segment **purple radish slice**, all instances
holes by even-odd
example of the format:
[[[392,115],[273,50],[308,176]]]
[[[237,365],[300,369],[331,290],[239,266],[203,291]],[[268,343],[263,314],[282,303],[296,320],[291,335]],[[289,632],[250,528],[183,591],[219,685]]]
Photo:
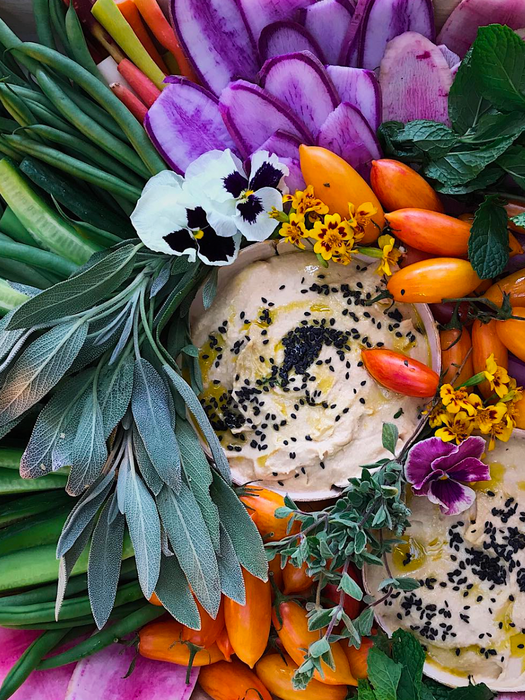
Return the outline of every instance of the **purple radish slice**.
[[[440,49],[423,36],[414,32],[407,32],[389,42],[380,66],[379,81],[382,93],[383,107],[383,121],[395,120],[405,122],[420,119],[425,119],[448,123],[448,95],[452,82],[452,73]]]
[[[360,34],[357,60],[358,66],[374,70],[379,66],[388,42],[407,31],[416,32],[431,40],[435,39],[433,7],[431,0],[374,0],[368,6],[364,16]]]
[[[263,28],[279,20],[288,20],[294,18],[297,11],[315,2],[315,0],[237,0],[242,14],[253,39],[257,43]]]
[[[325,62],[337,64],[350,24],[353,14],[353,7],[349,5],[343,0],[322,0],[302,10],[300,16],[305,28],[321,47],[325,58]]]
[[[222,119],[217,98],[205,89],[182,77],[171,76],[166,79],[167,85],[147,113],[144,125],[150,138],[159,152],[173,170],[182,175],[190,163],[208,150],[231,148],[235,150],[234,143]]]
[[[378,81],[373,71],[345,66],[327,66],[326,69],[337,91],[342,102],[348,102],[357,108],[363,115],[374,132],[377,130],[382,120],[382,107],[381,92]]]
[[[260,87],[242,80],[238,80],[232,83],[222,91],[219,102],[219,109],[228,130],[243,158],[259,149],[264,142],[275,132],[282,131],[288,132],[300,139],[302,143],[312,143],[312,137],[306,127],[284,103]]]
[[[306,126],[311,133],[315,135],[328,116],[337,106],[340,102],[337,92],[330,79],[323,65],[310,52],[297,52],[269,59],[263,66],[260,73],[260,83],[268,92],[282,100],[288,107]]]
[[[509,353],[508,360],[508,371],[509,375],[517,381],[518,386],[525,386],[525,363],[515,356]],[[525,694],[519,694],[524,696],[524,700],[525,700]],[[501,697],[500,693],[497,698]],[[512,695],[514,698],[514,693]]]
[[[305,28],[296,22],[288,21],[279,21],[267,26],[262,30],[259,40],[259,53],[263,62],[273,57],[294,52],[306,50],[317,56],[321,61],[325,62],[325,57],[318,43]]]
[[[170,0],[172,21],[183,50],[191,63],[201,83],[217,96],[231,80],[239,78],[254,80],[258,69],[258,60],[256,46],[246,25],[236,0]]]
[[[445,44],[439,44],[438,47],[442,53],[447,63],[451,69],[457,65],[461,60],[459,56],[448,48]]]
[[[521,0],[462,0],[458,6],[453,10],[438,36],[438,43],[443,44],[463,58],[476,38],[478,27],[496,23],[506,25],[513,29],[518,29],[525,26],[525,3]]]
[[[356,66],[359,39],[364,18],[369,6],[375,0],[357,0],[352,18],[342,45],[341,51],[336,64],[343,66]]]
[[[306,184],[302,174],[299,160],[291,158],[282,158],[279,160],[289,168],[289,175],[285,177],[285,182],[291,193],[293,193],[298,190],[302,190],[306,189]]]
[[[372,160],[383,157],[376,137],[361,112],[352,105],[344,102],[333,111],[322,126],[317,139],[318,145],[324,147],[340,156],[356,169],[368,181]]]
[[[258,150],[268,151],[269,153],[273,153],[281,158],[290,158],[299,160],[299,147],[301,144],[301,140],[293,135],[283,131],[278,131],[273,134],[262,144]]]

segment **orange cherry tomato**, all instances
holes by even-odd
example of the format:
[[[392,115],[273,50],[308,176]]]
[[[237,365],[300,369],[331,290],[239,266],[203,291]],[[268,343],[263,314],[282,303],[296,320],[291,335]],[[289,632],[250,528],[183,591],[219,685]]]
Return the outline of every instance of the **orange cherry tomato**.
[[[514,408],[515,412],[514,414],[514,418],[516,422],[516,427],[521,429],[525,429],[525,397],[520,400],[520,401],[516,403]]]
[[[361,609],[361,602],[345,594],[343,601],[344,612],[352,619],[356,618]],[[334,605],[338,605],[339,603],[341,593],[335,584],[328,583],[323,587],[321,595],[334,603]],[[348,568],[348,574],[361,588],[363,584],[361,575],[358,569],[352,564]]]
[[[505,207],[509,220],[508,225],[511,230],[521,233],[525,233],[525,227],[518,227],[515,223],[511,221],[511,218],[519,215],[525,213],[525,200],[510,200]]]
[[[524,320],[510,319],[503,321],[496,321],[496,329],[498,337],[505,347],[513,354],[521,360],[525,362],[525,307],[516,307],[512,309],[512,315],[523,319]]]
[[[360,648],[356,649],[355,647],[344,644],[344,648],[352,673],[356,679],[365,679],[368,675],[368,653],[373,645],[373,641],[369,638],[362,638]]]
[[[267,645],[271,624],[271,585],[269,581],[263,582],[243,569],[243,574],[246,591],[246,602],[243,606],[225,597],[225,615],[226,627],[231,644],[238,658],[252,668],[265,651]]]
[[[290,533],[286,532],[290,518],[279,519],[274,516],[275,510],[285,505],[283,496],[271,490],[255,486],[250,485],[249,488],[250,493],[241,496],[241,500],[247,507],[249,513],[259,532],[265,541],[275,541],[283,539],[287,534],[295,534],[300,531],[300,523],[295,523],[291,529]]]
[[[220,633],[223,629],[225,625],[224,614],[224,605],[222,601],[217,616],[214,620],[201,605],[198,600],[195,600],[199,612],[201,623],[200,630],[194,630],[184,626],[182,632],[182,641],[191,643],[204,648],[211,646],[217,639]]]
[[[310,682],[305,690],[297,690],[293,688],[292,678],[298,666],[290,657],[285,655],[284,659],[280,654],[270,654],[262,658],[256,665],[256,672],[259,678],[273,695],[284,700],[345,700],[347,693],[346,685],[332,686],[323,684],[314,679]]]
[[[377,211],[365,228],[365,234],[359,243],[364,245],[374,242],[380,234],[384,226],[384,213],[378,198],[370,187],[357,171],[344,160],[330,151],[321,147],[301,145],[299,149],[301,170],[306,184],[313,186],[316,197],[320,199],[329,207],[330,213],[337,213],[344,218],[348,217],[350,202],[357,208],[361,205],[369,202],[373,204]]]
[[[362,349],[361,354],[366,369],[375,380],[387,389],[406,396],[422,397],[430,397],[435,395],[439,382],[439,375],[430,368],[416,360],[399,353],[384,348],[377,348],[368,350]]]
[[[396,301],[410,303],[439,303],[446,298],[455,298],[467,296],[479,285],[481,281],[469,262],[458,258],[440,257],[415,263],[394,273],[386,285]]]
[[[274,607],[272,614],[272,622],[286,651],[298,666],[302,663],[308,648],[311,644],[320,638],[322,631],[309,631],[306,610],[295,601],[280,602],[278,614]],[[335,669],[330,668],[322,662],[323,678],[316,670],[314,677],[323,684],[332,685],[357,685],[357,682],[351,674],[349,664],[343,650],[342,645],[337,642],[331,646],[334,661]]]
[[[524,251],[522,246],[516,237],[509,231],[509,257],[511,258],[518,254],[522,254]],[[463,214],[457,217],[463,221],[472,223],[475,217],[473,213],[469,213],[467,214]],[[514,230],[518,231],[521,230],[509,221],[508,227]],[[525,233],[525,229],[523,229],[524,234]]]
[[[296,567],[289,561],[288,561],[283,571],[284,594],[287,595],[295,594],[303,592],[307,590],[312,586],[313,580],[307,573],[307,564],[305,563],[300,567]]]
[[[219,649],[223,654],[226,661],[231,662],[231,657],[235,654],[229,638],[226,628],[224,627],[217,638],[216,643]]]
[[[386,219],[392,231],[393,235],[404,243],[427,253],[440,256],[466,258],[468,254],[468,242],[471,224],[439,212],[413,208],[406,208],[390,212],[386,215]]]
[[[395,160],[387,159],[373,160],[370,177],[372,188],[386,211],[393,211],[409,207],[415,207],[431,211],[443,212],[444,208],[437,194],[426,180],[414,170],[405,164]]]
[[[153,621],[139,631],[139,653],[146,658],[173,663],[186,666],[190,663],[191,651],[187,644],[182,642],[182,625],[174,620],[167,621]],[[225,660],[223,655],[215,643],[208,648],[198,651],[193,658],[192,664],[196,667],[204,666]]]
[[[153,592],[153,593],[149,600],[149,603],[155,606],[162,607],[164,607],[162,603],[155,592]]]
[[[525,269],[521,269],[495,282],[483,295],[486,298],[499,306],[503,303],[503,293],[510,294],[510,301],[511,305],[520,306],[525,306]]]
[[[399,264],[400,267],[403,268],[423,260],[427,260],[438,256],[435,256],[417,249],[409,245],[404,244],[403,247],[407,250],[400,259]]]
[[[279,590],[282,590],[283,586],[283,570],[281,567],[281,557],[277,554],[269,563],[269,571],[272,576],[272,580]],[[272,588],[272,594],[273,592],[273,586]]]
[[[199,675],[199,686],[214,700],[271,700],[271,696],[263,683],[254,672],[235,658],[231,663],[219,662],[202,669]]]
[[[485,324],[476,319],[472,326],[471,333],[473,353],[472,351],[473,373],[476,374],[486,370],[486,360],[493,354],[498,365],[507,368],[508,366],[508,350],[500,339],[497,330],[497,321],[493,320]],[[492,393],[488,382],[484,381],[478,387],[486,399]]]
[[[463,368],[460,373],[454,381],[454,386],[458,386],[474,375],[473,367],[472,354],[471,350],[472,346],[471,336],[467,328],[461,329],[456,329],[444,330],[440,332],[440,340],[442,355],[442,361],[443,383],[450,383],[456,376],[460,366],[464,363]]]

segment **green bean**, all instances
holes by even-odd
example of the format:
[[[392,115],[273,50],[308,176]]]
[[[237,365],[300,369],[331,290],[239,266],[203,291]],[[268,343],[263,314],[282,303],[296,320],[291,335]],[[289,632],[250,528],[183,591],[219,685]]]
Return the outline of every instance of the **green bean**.
[[[12,525],[6,528],[0,529],[0,556],[4,555],[17,550],[27,549],[36,546],[48,544],[56,544],[59,538],[68,515],[71,508],[67,505],[51,513],[47,512]]]
[[[48,0],[33,0],[33,13],[39,42],[52,49],[56,48],[51,25]]]
[[[0,60],[0,72],[4,78],[7,77],[11,83],[19,85],[23,85],[25,84],[24,80],[19,77],[12,69],[9,65],[2,60]]]
[[[51,102],[41,93],[43,92],[24,86],[17,85],[13,85],[10,83],[6,83],[12,90],[16,94],[20,97],[24,99],[29,99],[42,105],[52,110],[53,106]]]
[[[49,12],[53,29],[64,49],[66,54],[71,57],[72,54],[65,28],[65,8],[62,0],[49,0]]]
[[[36,78],[45,95],[49,98],[64,117],[91,141],[129,167],[137,173],[147,177],[147,171],[134,150],[127,146],[119,139],[105,129],[93,119],[79,109],[73,100],[69,98],[56,81],[44,71],[38,71]]]
[[[36,120],[34,116],[23,100],[22,100],[6,85],[0,82],[0,101],[6,110],[20,126],[28,126],[36,123]]]
[[[14,120],[6,117],[0,117],[0,131],[10,133],[19,127],[19,123]]]
[[[79,132],[65,120],[58,116],[55,112],[40,104],[29,99],[25,102],[38,119],[40,121],[44,124],[58,129],[73,136],[77,136]],[[38,123],[33,125],[38,126]]]
[[[58,645],[67,633],[68,628],[61,630],[50,630],[45,632],[36,639],[26,650],[11,669],[5,678],[0,689],[0,700],[7,700],[20,687],[43,658],[45,656]]]
[[[7,156],[17,163],[21,161],[22,157],[19,152],[10,147],[4,140],[0,135],[0,152]]]
[[[4,256],[10,259],[49,271],[63,277],[65,279],[78,269],[78,265],[51,252],[46,251],[27,245],[4,240],[0,240],[0,256]]]
[[[13,240],[19,243],[40,247],[39,244],[31,235],[18,219],[10,207],[7,207],[0,219],[0,232],[1,232],[7,235]]]
[[[15,470],[19,471],[20,463],[24,450],[19,448],[6,447],[2,446],[0,449],[0,467]]]
[[[72,3],[70,3],[66,15],[65,26],[68,39],[75,61],[87,70],[105,85],[105,82],[92,57],[87,46],[82,26]]]
[[[0,42],[8,52],[20,47],[24,44],[15,33],[10,28],[5,21],[0,18]],[[23,55],[18,59],[19,63],[25,67],[28,71],[33,72],[39,68],[39,63],[30,57]],[[4,53],[7,61],[8,54]]]
[[[0,272],[3,277],[11,281],[35,287],[39,289],[47,289],[55,283],[43,273],[24,263],[6,258],[0,258]],[[12,242],[10,238],[4,234],[0,234],[0,241]]]
[[[0,526],[5,526],[20,521],[37,514],[52,510],[63,505],[71,500],[69,496],[64,492],[60,491],[52,491],[48,492],[41,492],[35,493],[25,496],[18,497],[11,501],[2,505],[0,516]]]
[[[18,474],[13,472],[13,470],[0,468],[0,494],[9,494],[24,493],[34,491],[50,490],[64,488],[67,481],[64,477],[51,474],[39,479],[22,479]],[[3,248],[8,245],[0,240],[0,257],[4,254]],[[35,249],[31,247],[31,251],[42,252]],[[10,244],[17,247],[21,244]]]
[[[155,150],[141,125],[113,93],[88,71],[59,53],[48,48],[32,42],[20,43],[16,42],[17,37],[8,32],[0,24],[0,40],[5,44],[9,42],[19,57],[29,66],[27,58],[33,67],[36,60],[50,67],[70,79],[77,84],[103,107],[120,125],[151,174],[155,174],[167,168],[164,162]]]
[[[118,138],[128,144],[129,140],[121,128],[109,114],[90,98],[81,93],[78,89],[62,80],[59,85],[69,98],[75,103],[78,108],[84,112],[101,126]]]
[[[80,627],[88,625],[94,626],[94,618],[90,615],[65,621],[42,623],[35,625],[27,625],[23,624],[17,625],[6,625],[4,626],[13,629],[27,629],[40,630],[66,628]],[[109,621],[120,620],[145,606],[142,600],[137,602],[124,605],[114,609],[109,617]]]
[[[80,160],[67,155],[60,151],[37,143],[17,135],[6,135],[2,138],[9,146],[13,146],[21,152],[35,157],[73,176],[121,196],[135,204],[141,194],[141,190],[114,176],[96,167],[90,165]]]
[[[102,630],[76,646],[60,654],[42,661],[38,666],[38,670],[57,668],[90,656],[115,643],[118,639],[139,629],[149,622],[161,616],[164,612],[163,608],[154,606],[148,604],[106,629]]]

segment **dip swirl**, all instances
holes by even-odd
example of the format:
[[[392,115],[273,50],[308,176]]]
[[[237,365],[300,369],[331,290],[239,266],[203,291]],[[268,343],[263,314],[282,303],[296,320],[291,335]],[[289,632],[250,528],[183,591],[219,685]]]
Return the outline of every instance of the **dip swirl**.
[[[361,360],[362,348],[387,347],[429,364],[429,347],[425,332],[414,306],[385,300],[368,305],[384,288],[373,266],[355,262],[346,267],[332,263],[324,269],[313,254],[293,252],[250,264],[237,274],[221,291],[212,305],[192,327],[192,340],[200,350],[199,357],[204,389],[200,399],[228,456],[234,475],[244,481],[257,479],[295,494],[345,485],[348,478],[360,474],[360,465],[388,456],[381,444],[382,422],[394,422],[398,427],[401,443],[410,436],[418,418],[420,400],[395,394],[378,385],[366,371]]]

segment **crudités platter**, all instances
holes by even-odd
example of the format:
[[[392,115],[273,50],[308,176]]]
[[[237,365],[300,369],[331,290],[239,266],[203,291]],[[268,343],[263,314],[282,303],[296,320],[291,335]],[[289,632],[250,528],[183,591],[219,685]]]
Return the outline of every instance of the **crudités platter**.
[[[38,0],[19,8],[0,0],[0,700],[349,700],[491,700],[525,693],[525,475],[525,0],[76,0]]]

